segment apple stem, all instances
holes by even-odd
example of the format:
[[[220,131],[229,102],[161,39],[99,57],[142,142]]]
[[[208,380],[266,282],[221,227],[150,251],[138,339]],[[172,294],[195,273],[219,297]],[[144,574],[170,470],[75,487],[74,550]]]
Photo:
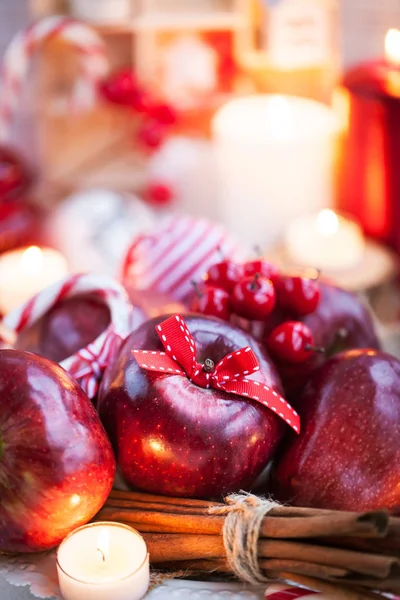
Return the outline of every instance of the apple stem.
[[[225,261],[226,257],[221,247],[222,246],[218,246],[217,248],[217,252],[219,253],[221,260]]]
[[[263,256],[263,253],[260,246],[259,245],[255,245],[253,248],[255,253],[258,258]]]
[[[200,298],[203,296],[202,292],[200,290],[199,285],[196,281],[192,280],[191,283],[193,286],[195,290],[197,297]]]
[[[208,373],[212,373],[213,372],[215,368],[215,364],[213,360],[209,358],[206,358],[203,365],[203,370]]]
[[[261,274],[259,273],[255,273],[254,278],[251,284],[250,285],[250,290],[254,291],[255,290],[257,289],[257,282]]]
[[[309,344],[305,344],[304,349],[307,351],[311,351],[322,354],[325,354],[326,351],[325,348],[321,347],[316,347]]]

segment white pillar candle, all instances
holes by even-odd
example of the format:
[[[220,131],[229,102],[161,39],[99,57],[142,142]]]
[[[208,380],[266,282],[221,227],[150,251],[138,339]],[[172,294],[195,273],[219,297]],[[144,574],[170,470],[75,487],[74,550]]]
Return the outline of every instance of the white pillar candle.
[[[57,553],[57,567],[60,587],[64,600],[140,600],[145,594],[149,585],[149,558],[145,541],[136,530],[122,524],[110,522],[99,522],[84,526],[71,533],[61,544]]]
[[[0,311],[5,314],[27,301],[34,295],[55,282],[63,278],[68,272],[67,262],[63,255],[57,251],[49,248],[40,248],[35,245],[25,249],[14,250],[0,255]]]
[[[365,250],[365,240],[360,226],[354,221],[337,214],[329,209],[324,209],[318,213],[299,218],[291,223],[287,229],[284,241],[286,251],[291,261],[302,266],[313,267],[327,271],[339,271],[356,268],[363,261]]]
[[[333,198],[333,178],[338,124],[334,112],[328,107],[315,101],[297,97],[274,95],[258,95],[233,100],[219,110],[213,120],[213,131],[220,182],[220,196],[216,214],[244,243],[268,247],[277,242],[288,223],[298,216],[331,205]]]

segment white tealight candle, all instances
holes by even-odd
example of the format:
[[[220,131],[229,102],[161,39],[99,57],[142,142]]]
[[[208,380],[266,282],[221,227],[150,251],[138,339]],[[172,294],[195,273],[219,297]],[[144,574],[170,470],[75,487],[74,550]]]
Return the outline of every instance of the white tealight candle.
[[[288,228],[285,235],[285,248],[290,260],[299,265],[309,266],[328,271],[340,271],[357,267],[363,260],[365,249],[365,240],[360,226],[354,221],[337,214],[329,209],[324,209],[317,214],[305,216],[294,221]]]
[[[149,585],[149,559],[146,545],[143,539],[137,531],[129,527],[118,523],[99,522],[84,526],[71,533],[61,544],[57,553],[57,567],[61,592],[65,600],[140,600],[145,594]]]
[[[252,246],[257,245],[269,247],[278,241],[288,223],[297,216],[329,206],[332,202],[336,136],[339,130],[337,119],[332,109],[313,100],[281,95],[259,95],[230,101],[218,111],[213,121],[213,133],[220,183],[219,204],[215,206],[216,215],[238,238]]]
[[[8,252],[0,256],[0,311],[5,314],[27,301],[34,295],[53,283],[63,278],[68,273],[67,262],[63,255],[57,251],[49,248],[40,248],[35,245],[25,249],[20,249]]]

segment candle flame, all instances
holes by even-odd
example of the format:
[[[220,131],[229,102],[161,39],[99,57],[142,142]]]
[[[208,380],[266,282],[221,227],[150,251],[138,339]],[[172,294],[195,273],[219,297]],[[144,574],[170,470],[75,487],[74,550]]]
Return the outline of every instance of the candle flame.
[[[395,65],[400,66],[400,30],[396,29],[391,29],[386,33],[385,44],[385,52],[387,60]]]
[[[97,551],[100,555],[103,563],[107,562],[110,552],[110,537],[108,529],[101,529],[98,536],[97,547]]]
[[[21,270],[25,273],[30,276],[39,274],[43,268],[43,252],[39,247],[35,246],[31,246],[24,251],[22,255],[20,260],[20,264]]]
[[[338,217],[335,212],[330,209],[324,209],[317,215],[316,222],[316,228],[320,234],[326,237],[330,237],[334,236],[337,232],[339,228],[339,221]]]

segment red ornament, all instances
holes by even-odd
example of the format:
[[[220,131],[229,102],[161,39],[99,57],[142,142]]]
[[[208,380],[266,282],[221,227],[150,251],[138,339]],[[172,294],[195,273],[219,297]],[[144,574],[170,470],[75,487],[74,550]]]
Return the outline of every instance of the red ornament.
[[[154,120],[151,120],[144,123],[140,128],[137,135],[139,142],[144,146],[149,149],[157,149],[161,145],[164,140],[166,136],[166,127],[162,124]]]
[[[229,292],[233,290],[234,286],[238,283],[243,276],[243,266],[227,259],[213,265],[208,271],[205,278],[206,283],[220,287]]]
[[[220,318],[220,319],[228,321],[230,319],[231,311],[231,306],[229,293],[225,290],[221,288],[209,285],[205,285],[201,288],[196,285],[195,293],[190,304],[190,311],[197,312],[206,315]]]
[[[276,285],[278,300],[281,307],[292,311],[296,314],[301,316],[309,314],[315,311],[320,301],[320,287],[317,280],[296,276],[284,276],[279,279]]]
[[[233,290],[231,299],[234,312],[243,317],[250,320],[262,320],[268,316],[275,307],[276,299],[275,288],[270,280],[256,274],[255,276],[242,278],[235,286]]]
[[[131,70],[125,69],[113,74],[100,85],[100,92],[106,100],[112,103],[125,106],[132,106],[138,93],[138,86],[136,78],[134,74]]]
[[[274,283],[278,280],[280,276],[280,272],[278,268],[273,264],[264,260],[260,259],[254,259],[256,260],[249,261],[244,264],[244,276],[253,276],[257,274],[257,273],[266,278],[270,280]]]
[[[21,196],[28,189],[32,182],[32,176],[27,167],[18,155],[10,149],[4,146],[0,146],[0,202],[8,201]]]
[[[174,315],[156,326],[156,331],[165,349],[165,352],[150,352],[143,350],[133,350],[132,352],[140,367],[146,370],[165,373],[167,375],[177,375],[186,376],[191,382],[200,387],[220,389],[232,394],[249,398],[255,400],[273,411],[299,434],[300,428],[300,418],[291,406],[270,387],[253,380],[246,378],[260,369],[257,357],[249,346],[227,355],[216,364],[211,359],[205,359],[204,363],[197,362],[196,349],[196,344],[183,319],[180,315]]]
[[[175,194],[174,190],[170,184],[159,182],[151,182],[148,187],[146,196],[149,202],[156,205],[161,206],[168,205],[175,198]]]
[[[297,364],[307,361],[313,354],[315,350],[313,347],[314,341],[311,330],[304,323],[293,321],[288,321],[277,327],[271,332],[267,339],[267,346],[273,356],[278,359],[284,362]]]

